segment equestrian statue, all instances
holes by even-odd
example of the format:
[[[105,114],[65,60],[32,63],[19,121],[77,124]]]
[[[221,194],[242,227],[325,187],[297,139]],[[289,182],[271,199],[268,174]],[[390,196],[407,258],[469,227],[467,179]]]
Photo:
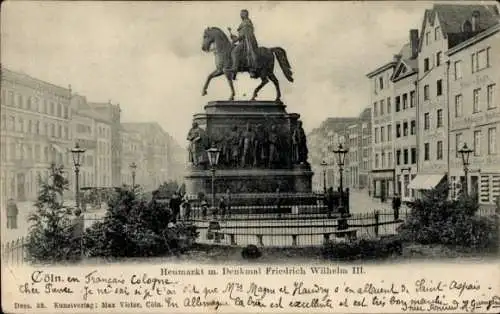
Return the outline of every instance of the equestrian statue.
[[[206,95],[209,84],[213,78],[225,75],[231,90],[231,95],[229,100],[234,100],[235,92],[233,82],[236,78],[237,72],[249,72],[251,78],[260,78],[261,82],[253,92],[252,100],[255,100],[260,90],[271,80],[276,88],[276,101],[280,102],[281,95],[279,83],[274,73],[274,58],[276,58],[284,74],[288,81],[293,82],[291,67],[288,60],[286,52],[283,48],[277,47],[271,48],[259,47],[254,32],[254,28],[247,10],[242,10],[240,14],[242,21],[237,30],[237,35],[231,34],[231,28],[228,28],[230,34],[231,42],[222,30],[216,27],[208,27],[204,32],[203,36],[202,51],[207,52],[214,50],[216,69],[208,75],[205,84],[203,88],[202,95]]]

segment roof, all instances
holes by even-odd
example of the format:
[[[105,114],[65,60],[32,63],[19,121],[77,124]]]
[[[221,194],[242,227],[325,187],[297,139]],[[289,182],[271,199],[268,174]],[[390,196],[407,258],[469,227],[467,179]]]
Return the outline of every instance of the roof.
[[[2,80],[14,80],[18,82],[23,82],[26,84],[32,85],[35,88],[40,85],[45,88],[50,89],[62,96],[69,98],[70,96],[70,89],[33,77],[27,74],[20,71],[14,71],[9,69],[2,65],[0,68]]]
[[[499,13],[496,5],[480,5],[472,4],[474,5],[440,4],[435,4],[432,10],[438,14],[440,23],[445,36],[451,33],[462,33],[462,26],[465,21],[471,19],[474,12],[478,12],[479,14],[478,30],[484,30],[498,23],[499,21]],[[435,14],[431,14],[431,19],[435,18]]]
[[[426,21],[429,20],[431,25],[434,25],[436,16],[438,17],[444,37],[448,39],[448,49],[464,41],[478,33],[499,23],[500,19],[498,8],[496,5],[462,4],[435,4],[431,10],[425,10],[421,31],[420,38],[422,38]],[[476,31],[471,33],[464,33],[462,28],[465,21],[470,21],[474,13],[478,13],[479,15],[478,23]],[[419,49],[421,48],[422,42],[421,40],[419,44]]]

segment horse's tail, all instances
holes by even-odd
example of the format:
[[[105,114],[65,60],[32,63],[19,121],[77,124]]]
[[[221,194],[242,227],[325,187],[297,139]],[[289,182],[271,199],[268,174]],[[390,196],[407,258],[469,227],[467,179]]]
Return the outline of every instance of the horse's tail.
[[[279,47],[273,47],[275,48],[271,48],[271,50],[276,57],[283,72],[288,81],[293,82],[294,80],[292,76],[293,72],[291,71],[291,67],[288,60],[286,52],[283,48]]]

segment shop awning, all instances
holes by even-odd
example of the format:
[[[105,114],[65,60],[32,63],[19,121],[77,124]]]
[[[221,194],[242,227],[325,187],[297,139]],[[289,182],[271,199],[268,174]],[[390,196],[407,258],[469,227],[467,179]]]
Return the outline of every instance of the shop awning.
[[[412,180],[408,187],[411,189],[422,190],[429,190],[434,188],[440,183],[444,176],[444,174],[419,174]]]

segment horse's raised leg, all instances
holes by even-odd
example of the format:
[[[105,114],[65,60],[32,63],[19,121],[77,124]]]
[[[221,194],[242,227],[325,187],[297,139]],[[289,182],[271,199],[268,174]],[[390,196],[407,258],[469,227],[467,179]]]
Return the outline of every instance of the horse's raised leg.
[[[213,78],[217,77],[223,74],[223,72],[221,69],[217,69],[208,75],[208,76],[204,85],[202,92],[202,96],[204,96],[207,94],[207,90],[210,82]]]
[[[280,97],[281,99],[281,94],[280,89],[279,82],[274,73],[270,73],[269,75],[269,79],[273,82],[276,88],[276,91],[277,95],[275,101],[277,102],[281,102]]]
[[[231,75],[232,77],[232,74],[228,72],[227,74],[226,72],[226,78],[229,84],[231,91],[231,95],[229,99],[230,101],[234,100],[235,93],[233,81]]]
[[[263,77],[261,77],[261,82],[254,91],[253,95],[251,99],[251,100],[255,100],[257,96],[259,91],[269,82],[269,79],[265,76]]]

